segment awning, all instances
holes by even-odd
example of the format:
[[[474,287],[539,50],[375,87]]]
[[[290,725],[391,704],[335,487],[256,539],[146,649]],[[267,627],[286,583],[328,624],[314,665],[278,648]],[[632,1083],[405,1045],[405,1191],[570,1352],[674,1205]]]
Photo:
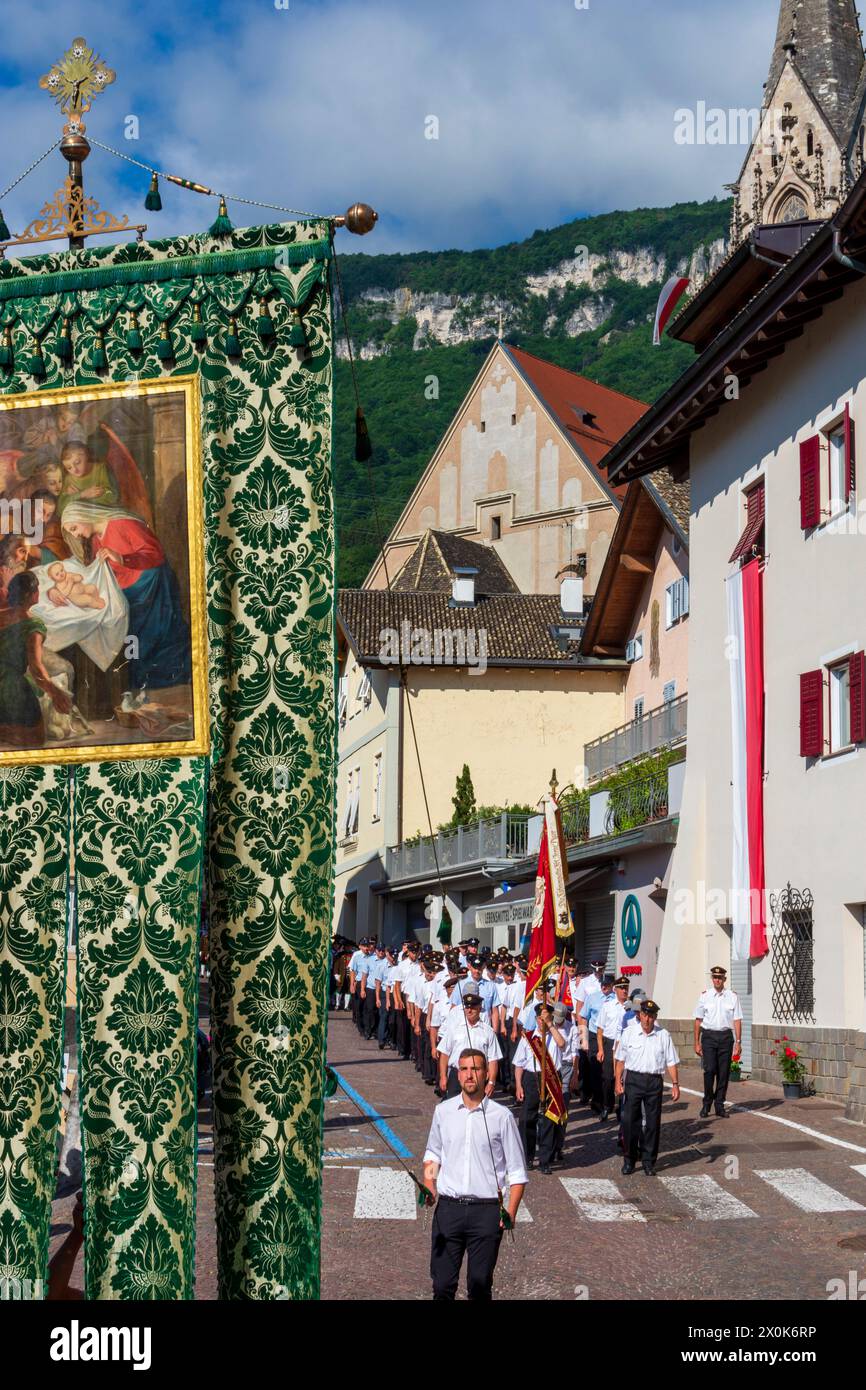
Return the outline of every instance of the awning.
[[[478,930],[512,925],[521,927],[531,925],[534,905],[534,879],[515,886],[497,897],[489,904],[476,908],[474,924]],[[566,882],[567,896],[596,876],[609,870],[610,864],[605,863],[573,873]]]

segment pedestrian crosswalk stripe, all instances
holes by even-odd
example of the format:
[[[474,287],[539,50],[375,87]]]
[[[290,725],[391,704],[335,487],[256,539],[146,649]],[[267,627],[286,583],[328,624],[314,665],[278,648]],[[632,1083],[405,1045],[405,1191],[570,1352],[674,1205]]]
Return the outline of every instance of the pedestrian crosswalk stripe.
[[[521,1201],[516,1220],[519,1223],[531,1223],[533,1219],[525,1203]],[[503,1197],[506,1207],[508,1203],[510,1193],[510,1189],[506,1187],[503,1193]]]
[[[812,1213],[828,1213],[838,1211],[855,1211],[864,1210],[861,1204],[846,1197],[802,1168],[775,1170],[756,1170],[756,1175],[764,1180],[784,1197],[802,1210]]]
[[[755,1217],[757,1214],[708,1175],[684,1176],[660,1178],[661,1183],[679,1201],[688,1207],[697,1220],[706,1221]]]
[[[409,1174],[401,1169],[373,1168],[360,1170],[354,1212],[355,1218],[402,1220],[415,1220],[417,1212],[415,1187]]]
[[[859,1174],[866,1177],[866,1165],[852,1165],[853,1169]]]
[[[560,1180],[568,1195],[578,1209],[588,1220],[597,1222],[620,1221],[645,1222],[646,1218],[635,1206],[624,1198],[613,1181],[605,1179],[582,1179],[562,1177]]]

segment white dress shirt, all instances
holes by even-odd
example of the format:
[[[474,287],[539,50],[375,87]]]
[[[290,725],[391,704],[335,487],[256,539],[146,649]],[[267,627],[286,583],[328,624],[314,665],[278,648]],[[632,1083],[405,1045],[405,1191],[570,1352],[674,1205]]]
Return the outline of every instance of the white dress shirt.
[[[540,1072],[540,1065],[533,1050],[530,1046],[525,1037],[521,1037],[512,1059],[512,1067],[536,1073]],[[561,1069],[563,1057],[563,1051],[548,1031],[546,1040],[547,1044],[547,1051],[557,1071]]]
[[[442,1029],[451,1013],[453,1006],[449,998],[446,995],[444,998],[434,999],[433,1006],[433,1011],[431,1017],[431,1028]]]
[[[483,1052],[488,1061],[501,1059],[502,1054],[501,1049],[495,1034],[490,1024],[482,1018],[474,1025],[469,1025],[462,1007],[455,1007],[451,1012],[438,1038],[437,1055],[447,1054],[449,1066],[457,1067],[461,1051],[470,1048]]]
[[[666,1067],[675,1066],[680,1060],[669,1032],[655,1024],[652,1030],[648,1035],[641,1027],[628,1027],[621,1033],[614,1052],[615,1060],[624,1062],[626,1072],[660,1075],[664,1075]]]
[[[625,1006],[614,995],[606,999],[599,1011],[596,1022],[596,1030],[601,1029],[605,1038],[612,1041],[616,1039],[622,1030],[622,1021],[626,1010]]]
[[[695,1018],[701,1020],[704,1028],[719,1031],[727,1029],[733,1031],[733,1022],[742,1020],[743,1016],[738,996],[736,993],[726,988],[718,991],[712,986],[701,994],[695,1010]]]
[[[509,1110],[487,1098],[475,1109],[467,1108],[461,1094],[436,1106],[424,1156],[424,1162],[437,1162],[440,1166],[437,1182],[438,1191],[441,1196],[495,1199],[504,1187],[528,1182],[525,1161],[517,1124]]]

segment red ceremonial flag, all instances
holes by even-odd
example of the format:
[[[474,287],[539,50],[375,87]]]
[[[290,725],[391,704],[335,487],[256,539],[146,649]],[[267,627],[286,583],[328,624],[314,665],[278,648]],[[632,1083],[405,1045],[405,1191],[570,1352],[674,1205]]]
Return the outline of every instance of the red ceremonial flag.
[[[550,869],[547,827],[546,823],[542,828],[536,883],[536,889],[525,996],[527,1000],[531,1000],[533,991],[542,986],[557,964],[556,931],[553,892]]]
[[[566,1123],[566,1114],[560,1076],[553,1059],[543,1044],[538,1032],[526,1035],[526,1040],[533,1051],[540,1069],[544,1061],[544,1076],[545,1098],[547,1102],[546,1117],[556,1123]]]
[[[667,281],[660,294],[655,319],[653,337],[653,345],[659,345],[661,336],[672,313],[690,282],[688,278],[674,275]]]
[[[733,960],[759,959],[768,953],[765,898],[763,782],[764,760],[763,570],[757,558],[732,574],[726,581],[729,634],[734,640],[730,669],[732,720],[732,898],[730,915],[732,924],[732,956]]]

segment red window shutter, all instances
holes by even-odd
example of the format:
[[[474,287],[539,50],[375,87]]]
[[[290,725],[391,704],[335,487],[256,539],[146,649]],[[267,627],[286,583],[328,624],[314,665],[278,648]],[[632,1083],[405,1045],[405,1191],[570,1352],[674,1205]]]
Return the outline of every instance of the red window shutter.
[[[805,530],[818,525],[820,521],[820,438],[816,435],[802,442],[800,446],[800,488],[801,528]]]
[[[748,560],[752,558],[752,551],[755,546],[759,550],[763,550],[763,533],[765,517],[765,483],[761,481],[753,487],[746,497],[747,507],[746,525],[737,545],[729,558],[729,564],[741,559]]]
[[[862,651],[851,655],[849,662],[850,723],[850,735],[852,744],[866,741],[866,691],[866,654]]]
[[[846,501],[849,501],[855,490],[855,478],[856,474],[855,461],[855,427],[850,412],[850,405],[846,402],[844,421],[845,476]]]
[[[800,757],[820,757],[823,753],[823,672],[821,669],[800,675]]]

